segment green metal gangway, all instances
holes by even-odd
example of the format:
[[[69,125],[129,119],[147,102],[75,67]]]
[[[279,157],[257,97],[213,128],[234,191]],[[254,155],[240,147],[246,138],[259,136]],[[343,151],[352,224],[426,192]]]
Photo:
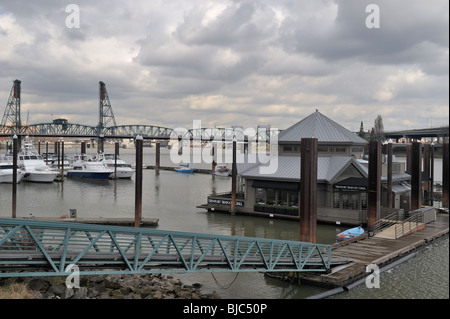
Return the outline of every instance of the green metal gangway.
[[[320,244],[281,240],[180,232],[140,228],[85,224],[69,222],[52,222],[29,219],[20,219],[0,218],[0,277],[59,276],[67,276],[71,274],[75,264],[80,274],[88,275],[111,274],[185,273],[216,272],[284,272],[288,271],[301,272],[305,271],[328,272],[332,265],[347,262],[341,259],[333,261],[331,257],[331,246]]]

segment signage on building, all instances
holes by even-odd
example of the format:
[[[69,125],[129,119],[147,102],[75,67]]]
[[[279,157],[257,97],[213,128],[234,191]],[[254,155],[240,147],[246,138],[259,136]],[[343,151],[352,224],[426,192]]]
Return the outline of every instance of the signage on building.
[[[230,205],[231,207],[231,199],[222,199],[212,198],[208,198],[208,204],[213,204],[226,205]],[[244,205],[244,203],[245,202],[236,200],[236,206],[238,206],[243,207]]]
[[[334,189],[339,190],[356,191],[367,191],[367,187],[366,186],[362,186],[344,185],[340,185],[334,184]]]

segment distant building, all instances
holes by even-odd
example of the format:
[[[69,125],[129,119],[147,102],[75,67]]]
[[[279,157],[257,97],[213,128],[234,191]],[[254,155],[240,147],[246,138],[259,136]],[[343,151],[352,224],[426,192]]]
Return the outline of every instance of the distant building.
[[[293,218],[299,218],[299,208],[300,169],[301,165],[300,146],[302,138],[318,138],[318,170],[317,175],[318,183],[317,187],[318,207],[317,217],[318,221],[354,225],[364,224],[367,220],[367,180],[368,174],[367,161],[363,161],[364,149],[368,142],[317,111],[282,132],[278,135],[278,162],[276,171],[271,174],[263,174],[260,168],[268,164],[249,163],[246,156],[241,154],[237,167],[240,182],[236,208],[236,212],[263,216]],[[393,188],[395,208],[404,208],[409,207],[410,186],[409,185],[410,175],[406,174],[403,163],[395,163],[393,170]],[[213,210],[230,211],[230,194],[223,194],[218,196],[208,195],[208,204],[203,207]],[[381,182],[385,186],[387,179],[385,175]],[[382,196],[386,202],[386,195]]]

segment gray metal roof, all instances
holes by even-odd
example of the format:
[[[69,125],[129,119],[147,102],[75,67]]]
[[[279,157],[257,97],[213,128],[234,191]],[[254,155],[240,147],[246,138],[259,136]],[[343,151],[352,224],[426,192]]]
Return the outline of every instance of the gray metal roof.
[[[279,181],[300,181],[300,174],[301,160],[299,156],[277,156],[277,162],[274,162],[265,164],[242,162],[246,160],[242,156],[237,164],[238,174],[245,178],[250,179],[281,180]],[[324,182],[331,183],[352,163],[364,177],[367,177],[367,169],[352,157],[348,156],[333,156],[331,157],[318,157],[318,169],[317,176],[318,182]],[[270,165],[275,168],[273,173],[267,174],[261,171],[261,167],[267,167]]]
[[[299,142],[303,138],[317,138],[319,142],[358,144],[367,144],[368,142],[352,132],[317,111],[293,125],[279,134],[278,139],[279,142]]]

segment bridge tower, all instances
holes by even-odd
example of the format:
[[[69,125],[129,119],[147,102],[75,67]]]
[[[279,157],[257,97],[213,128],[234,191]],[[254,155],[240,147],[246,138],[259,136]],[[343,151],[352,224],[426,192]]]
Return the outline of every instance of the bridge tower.
[[[104,81],[103,83],[101,80],[99,83],[99,113],[98,134],[101,135],[104,133],[104,128],[111,126],[117,126],[109,98]]]
[[[13,127],[12,131],[15,133],[19,132],[22,124],[21,121],[20,97],[21,93],[21,81],[16,79],[13,83],[13,87],[12,87],[2,120],[1,125],[2,127],[9,126]]]

